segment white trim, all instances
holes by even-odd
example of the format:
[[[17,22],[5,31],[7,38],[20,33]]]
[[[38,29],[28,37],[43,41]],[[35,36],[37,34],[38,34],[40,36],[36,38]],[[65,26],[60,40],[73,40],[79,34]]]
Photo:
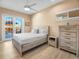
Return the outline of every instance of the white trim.
[[[4,23],[3,16],[5,15],[2,15],[2,40],[3,42],[5,37],[3,36],[5,36],[4,33]]]
[[[79,10],[79,8],[73,8],[75,9],[70,9],[66,10],[56,13],[56,15],[59,14],[66,13],[72,11]]]

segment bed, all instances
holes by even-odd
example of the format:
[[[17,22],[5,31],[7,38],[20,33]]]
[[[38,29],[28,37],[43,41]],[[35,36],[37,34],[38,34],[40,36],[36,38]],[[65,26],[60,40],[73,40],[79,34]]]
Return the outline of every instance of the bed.
[[[35,28],[35,31],[33,29],[33,32],[29,33],[24,33],[18,34],[14,34],[12,41],[13,44],[16,49],[17,49],[21,56],[23,55],[23,51],[24,52],[35,47],[40,45],[46,42],[47,42],[48,33],[48,29],[44,28],[40,28],[42,29],[39,28],[39,31],[41,33],[38,33],[34,32],[37,30]]]

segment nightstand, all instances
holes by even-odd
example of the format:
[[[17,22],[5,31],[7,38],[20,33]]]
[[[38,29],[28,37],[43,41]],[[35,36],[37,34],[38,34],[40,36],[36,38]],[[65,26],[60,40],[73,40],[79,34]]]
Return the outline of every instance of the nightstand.
[[[52,36],[48,36],[48,45],[50,45],[54,47],[57,47],[57,41],[58,41],[56,37]]]

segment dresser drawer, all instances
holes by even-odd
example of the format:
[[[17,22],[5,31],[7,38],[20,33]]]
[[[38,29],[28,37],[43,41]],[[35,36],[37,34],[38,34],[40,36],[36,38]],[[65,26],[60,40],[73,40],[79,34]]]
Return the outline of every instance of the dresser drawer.
[[[67,31],[76,32],[77,28],[76,30],[76,27],[63,27],[59,30],[63,31]]]
[[[72,42],[77,43],[77,38],[75,36],[74,38],[70,37],[61,37],[60,39],[61,43],[63,41]]]
[[[67,46],[60,46],[60,48],[71,52],[76,53],[77,50],[75,49],[71,49],[71,47]]]
[[[76,43],[69,42],[65,41],[66,42],[61,42],[61,44],[59,45],[63,46],[67,46],[71,48],[72,49],[76,50],[77,48],[77,47]]]
[[[61,36],[66,37],[77,37],[77,33],[75,32],[61,32]]]

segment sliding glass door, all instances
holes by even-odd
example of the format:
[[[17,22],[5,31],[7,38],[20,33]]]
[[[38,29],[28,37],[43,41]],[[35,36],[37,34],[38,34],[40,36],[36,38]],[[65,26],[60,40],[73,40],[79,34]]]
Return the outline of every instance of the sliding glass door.
[[[15,17],[6,15],[3,15],[2,18],[2,25],[3,23],[2,28],[2,40],[4,41],[8,40],[12,40],[13,36],[13,34],[15,34],[22,33],[24,30],[24,24],[23,26],[24,22],[23,18],[19,17]]]

